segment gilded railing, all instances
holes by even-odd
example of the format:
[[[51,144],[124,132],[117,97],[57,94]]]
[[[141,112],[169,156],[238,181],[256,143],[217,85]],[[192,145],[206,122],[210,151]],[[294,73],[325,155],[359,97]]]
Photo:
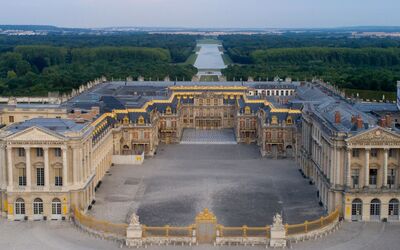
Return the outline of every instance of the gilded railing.
[[[193,225],[185,227],[175,227],[167,225],[162,227],[154,227],[142,225],[142,236],[143,238],[150,237],[167,237],[165,238],[172,237],[192,237],[195,226]]]
[[[76,208],[74,208],[74,219],[80,224],[85,227],[93,230],[97,232],[101,232],[115,235],[119,237],[126,237],[126,234],[128,225],[126,224],[120,224],[112,223],[107,221],[99,220],[93,217],[84,214]]]
[[[289,236],[299,234],[303,234],[317,230],[318,230],[325,227],[329,225],[335,221],[338,220],[339,216],[339,212],[338,208],[333,212],[325,217],[321,217],[320,219],[312,221],[305,221],[304,223],[300,224],[296,224],[290,225],[286,224],[285,226],[286,230],[286,235]]]
[[[222,225],[217,225],[217,229],[219,233],[219,237],[261,237],[270,238],[270,226],[262,227],[250,227],[246,226],[238,227],[226,227]]]

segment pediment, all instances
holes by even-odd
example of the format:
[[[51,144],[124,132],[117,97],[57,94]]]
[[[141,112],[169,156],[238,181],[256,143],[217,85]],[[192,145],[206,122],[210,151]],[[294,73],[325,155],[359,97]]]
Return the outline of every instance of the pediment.
[[[12,135],[8,137],[8,140],[15,141],[38,142],[36,141],[50,141],[54,142],[59,141],[63,141],[63,137],[52,132],[53,131],[46,130],[36,127],[32,127]]]
[[[400,136],[397,134],[393,132],[386,129],[384,129],[380,127],[376,127],[376,128],[371,129],[359,134],[349,138],[347,141],[348,145],[353,146],[359,145],[366,146],[370,145],[373,146],[400,146]]]

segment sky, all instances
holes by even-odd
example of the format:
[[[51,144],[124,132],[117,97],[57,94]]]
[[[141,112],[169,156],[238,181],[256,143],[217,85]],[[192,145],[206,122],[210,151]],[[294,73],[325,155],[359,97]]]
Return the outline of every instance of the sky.
[[[0,24],[20,24],[53,25],[61,27],[80,27],[85,28],[108,27],[167,27],[210,28],[303,28],[326,27],[361,26],[400,26],[400,0],[0,0]]]

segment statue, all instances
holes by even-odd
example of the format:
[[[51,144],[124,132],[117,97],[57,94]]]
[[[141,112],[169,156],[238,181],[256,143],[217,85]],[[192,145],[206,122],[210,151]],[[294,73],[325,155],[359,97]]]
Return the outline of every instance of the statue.
[[[282,226],[283,224],[282,216],[278,213],[276,213],[276,214],[273,218],[273,226]]]
[[[133,213],[130,218],[130,225],[138,225],[140,224],[139,220],[139,216],[134,213]]]

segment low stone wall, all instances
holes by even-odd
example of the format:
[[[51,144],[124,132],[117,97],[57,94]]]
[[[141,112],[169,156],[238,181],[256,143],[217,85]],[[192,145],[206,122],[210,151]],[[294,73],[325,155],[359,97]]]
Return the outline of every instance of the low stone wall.
[[[231,244],[232,246],[237,245],[251,246],[260,245],[269,245],[269,239],[265,237],[216,237],[216,240],[214,245],[219,246],[226,245],[230,246]]]
[[[342,222],[341,222],[338,217],[335,221],[328,225],[320,229],[316,230],[306,233],[293,235],[287,236],[287,240],[290,242],[295,243],[300,241],[311,240],[317,239],[327,235],[338,230]]]
[[[112,158],[112,162],[113,164],[122,165],[139,165],[143,163],[144,159],[144,154],[140,154],[142,155],[113,155]]]

